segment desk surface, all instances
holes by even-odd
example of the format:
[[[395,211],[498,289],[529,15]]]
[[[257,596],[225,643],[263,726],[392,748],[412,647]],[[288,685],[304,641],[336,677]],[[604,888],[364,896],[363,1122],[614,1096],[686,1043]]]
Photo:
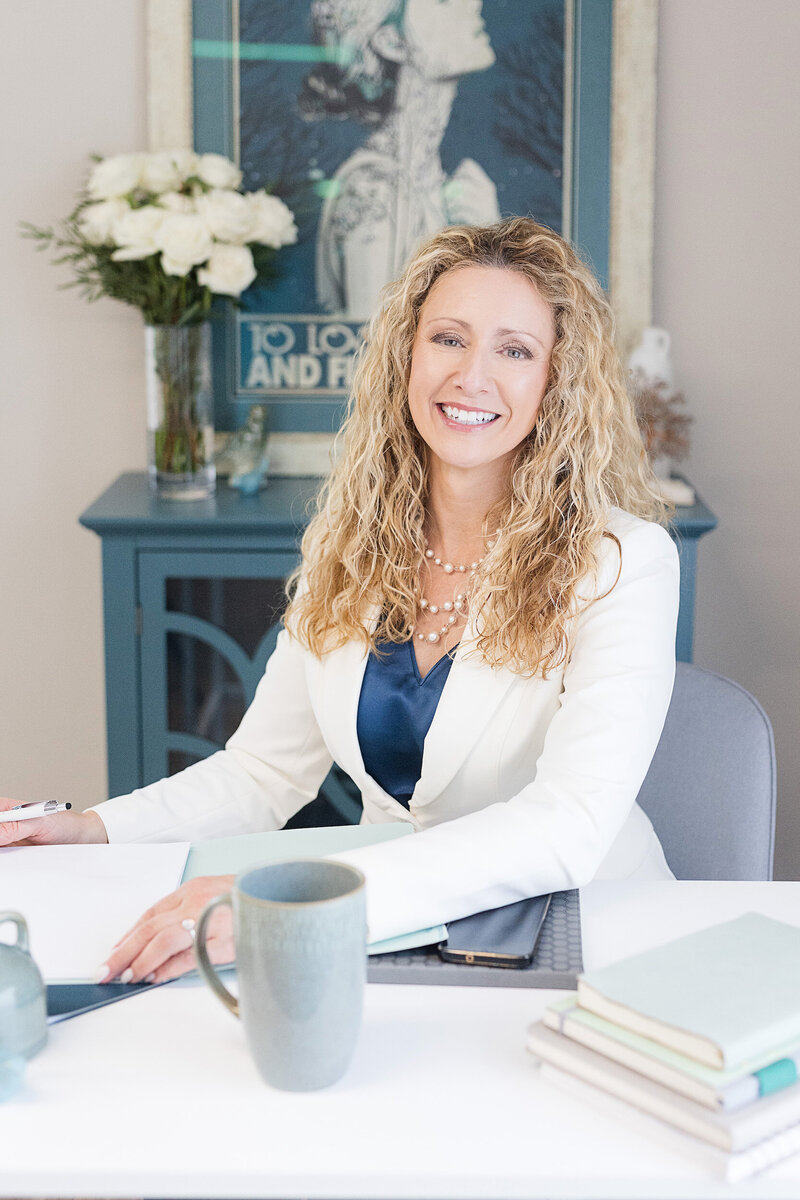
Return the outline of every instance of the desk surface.
[[[260,1082],[249,1059],[239,1024],[202,985],[189,982],[156,990],[52,1027],[50,1045],[29,1066],[25,1090],[0,1109],[0,1195],[18,1197],[270,1197],[437,1198],[648,1197],[797,1196],[800,1191],[800,1155],[749,1184],[726,1187],[703,1165],[692,1140],[639,1117],[631,1126],[542,1079],[524,1049],[526,1027],[558,993],[518,989],[368,986],[363,1030],[353,1064],[338,1086],[306,1096],[278,1093]],[[680,883],[596,883],[581,893],[586,969],[751,909],[795,922],[800,919],[800,883]]]

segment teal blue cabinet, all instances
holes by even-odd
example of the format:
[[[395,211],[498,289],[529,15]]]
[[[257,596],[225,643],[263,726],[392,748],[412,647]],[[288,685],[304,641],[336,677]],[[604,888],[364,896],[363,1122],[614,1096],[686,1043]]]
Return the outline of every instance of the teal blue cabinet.
[[[81,517],[81,523],[102,538],[109,795],[124,793],[184,768],[222,747],[239,723],[273,649],[284,604],[284,580],[297,562],[300,539],[319,480],[275,479],[259,497],[244,497],[223,486],[212,500],[196,502],[159,501],[150,494],[145,474],[122,475]],[[294,823],[320,824],[358,821],[361,801],[347,777],[334,767],[317,798]]]
[[[253,695],[275,641],[284,604],[284,580],[297,561],[300,539],[319,480],[277,478],[257,497],[245,497],[222,485],[213,499],[197,502],[160,501],[151,495],[144,472],[122,475],[81,517],[81,523],[102,539],[109,795],[120,794],[177,771],[221,747],[238,724]],[[699,501],[692,509],[681,509],[672,531],[681,555],[681,604],[676,647],[679,659],[691,661],[698,539],[717,524],[714,515]],[[300,820],[324,823],[358,820],[361,805],[349,780],[334,767],[318,798]]]
[[[676,656],[679,661],[691,662],[693,657],[694,619],[699,539],[716,527],[718,519],[697,495],[695,505],[678,508],[670,530],[679,552],[680,564],[680,604],[676,640]]]

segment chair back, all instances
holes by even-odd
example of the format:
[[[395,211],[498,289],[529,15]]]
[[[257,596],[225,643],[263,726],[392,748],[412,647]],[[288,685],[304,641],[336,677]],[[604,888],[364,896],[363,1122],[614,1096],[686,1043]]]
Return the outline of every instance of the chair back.
[[[760,704],[744,688],[729,679],[680,661],[677,665],[675,685],[662,736],[637,800],[652,821],[670,867],[678,879],[733,880],[768,880],[772,879],[775,829],[776,781],[774,741],[770,721]]]

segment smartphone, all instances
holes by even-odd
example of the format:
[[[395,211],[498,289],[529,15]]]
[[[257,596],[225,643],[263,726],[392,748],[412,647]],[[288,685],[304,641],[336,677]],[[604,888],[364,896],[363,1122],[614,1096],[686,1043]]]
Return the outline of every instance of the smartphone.
[[[551,896],[547,894],[513,903],[496,909],[482,912],[447,924],[448,936],[438,947],[439,956],[445,962],[506,968],[522,968],[530,965],[542,927],[549,908]]]

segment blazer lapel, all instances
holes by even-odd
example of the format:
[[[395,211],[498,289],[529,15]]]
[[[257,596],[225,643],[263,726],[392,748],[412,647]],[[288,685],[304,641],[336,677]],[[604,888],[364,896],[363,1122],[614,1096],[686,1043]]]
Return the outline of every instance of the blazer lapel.
[[[366,772],[357,733],[357,717],[359,700],[369,652],[363,645],[351,642],[324,657],[322,668],[322,685],[323,721],[325,740],[335,760],[350,776],[361,790],[365,801],[384,810],[388,818],[397,821],[413,821],[408,810],[392,797]],[[376,610],[374,621],[379,617]]]
[[[336,762],[350,774],[364,777],[364,768],[357,735],[357,713],[360,693],[369,653],[364,645],[352,641],[324,656],[322,664],[324,728],[326,741]]]
[[[366,774],[357,734],[357,717],[359,700],[369,652],[362,643],[350,641],[340,648],[324,656],[322,660],[322,678],[325,739],[337,763],[363,788],[369,778]],[[371,630],[380,617],[380,606],[371,606],[364,621]]]
[[[507,668],[492,669],[476,657],[464,658],[459,647],[426,738],[423,757],[422,772],[413,796],[413,805],[420,807],[429,803],[439,795],[451,780],[475,745],[517,676]],[[465,632],[465,642],[471,634],[469,626]]]

